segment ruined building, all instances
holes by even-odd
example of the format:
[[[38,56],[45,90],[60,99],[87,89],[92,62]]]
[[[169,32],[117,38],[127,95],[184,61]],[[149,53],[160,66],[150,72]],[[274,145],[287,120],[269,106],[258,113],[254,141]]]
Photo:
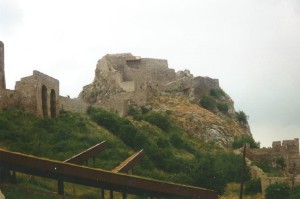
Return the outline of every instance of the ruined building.
[[[33,71],[33,74],[30,76],[21,78],[21,80],[16,82],[15,90],[6,89],[5,77],[4,54],[4,45],[0,40],[0,109],[9,108],[15,108],[26,111],[34,114],[38,116],[47,117],[55,117],[59,114],[59,110],[64,106],[69,110],[77,110],[76,106],[78,103],[81,104],[75,100],[69,99],[59,96],[59,81],[56,79],[47,75],[37,71]],[[85,109],[87,105],[84,104]]]
[[[158,95],[171,93],[172,94],[187,96],[191,101],[197,101],[202,95],[207,94],[213,88],[219,88],[219,82],[217,79],[213,79],[206,77],[193,77],[188,70],[176,72],[168,67],[167,60],[147,58],[142,58],[128,53],[123,54],[108,54],[98,61],[95,72],[94,82],[84,87],[79,97],[88,103],[108,109],[116,110],[119,114],[123,115],[126,111],[126,107],[129,101],[139,106],[144,105],[153,97]]]
[[[63,97],[59,95],[59,80],[37,71],[33,71],[31,76],[21,78],[21,80],[16,82],[15,90],[6,89],[5,82],[4,51],[4,44],[0,41],[0,108],[16,108],[45,117],[56,117],[60,109],[81,112],[85,112],[88,105],[91,105],[104,108],[108,110],[113,110],[117,112],[121,115],[125,115],[129,103],[133,103],[140,106],[145,105],[152,97],[164,94],[186,95],[192,101],[198,101],[202,95],[208,94],[212,88],[219,88],[219,84],[218,80],[207,77],[193,77],[188,70],[176,72],[172,69],[168,68],[167,60],[157,59],[143,58],[135,56],[129,53],[121,54],[107,55],[99,60],[95,72],[95,78],[93,83],[84,87],[78,98],[74,99]]]
[[[274,164],[280,159],[284,159],[285,172],[286,170],[287,175],[296,175],[300,174],[300,165],[299,144],[299,140],[300,139],[296,138],[293,140],[276,141],[272,143],[272,148],[253,149],[247,148],[247,157],[252,160],[255,160],[261,162],[270,162]]]
[[[0,41],[0,89],[6,89],[5,77],[4,64],[4,45],[2,41]]]

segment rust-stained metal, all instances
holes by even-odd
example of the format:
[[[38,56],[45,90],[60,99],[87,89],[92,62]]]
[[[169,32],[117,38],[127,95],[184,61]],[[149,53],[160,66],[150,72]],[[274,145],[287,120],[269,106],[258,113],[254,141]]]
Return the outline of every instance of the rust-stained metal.
[[[133,168],[132,167],[144,156],[144,151],[143,149],[139,151],[140,152],[135,153],[128,158],[124,161],[118,166],[112,170],[112,172],[121,173],[128,173],[129,170]]]
[[[86,150],[64,161],[66,163],[80,164],[88,160],[88,159],[93,157],[99,153],[107,148],[107,141],[104,141],[100,143],[94,146],[93,146]]]
[[[115,173],[100,169],[95,169],[63,162],[50,160],[8,151],[0,149],[0,168],[3,169],[16,170],[14,171],[55,179],[61,179],[64,181],[89,186],[137,195],[141,195],[153,197],[162,196],[175,196],[204,199],[216,199],[217,196],[216,192],[207,189],[170,183],[158,181],[120,173]]]

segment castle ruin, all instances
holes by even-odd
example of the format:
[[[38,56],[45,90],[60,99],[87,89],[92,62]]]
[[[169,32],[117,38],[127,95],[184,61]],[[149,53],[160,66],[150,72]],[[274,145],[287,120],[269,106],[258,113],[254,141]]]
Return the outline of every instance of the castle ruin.
[[[4,59],[4,45],[0,40],[0,109],[11,108],[16,108],[44,117],[56,117],[61,109],[78,112],[85,112],[87,107],[91,105],[109,110],[113,110],[117,112],[121,115],[125,115],[127,111],[129,103],[133,103],[139,106],[146,105],[152,97],[164,94],[186,95],[192,101],[198,101],[202,95],[208,94],[212,88],[219,88],[219,80],[207,77],[193,77],[188,70],[176,72],[168,67],[168,61],[162,59],[142,58],[129,53],[117,54],[108,54],[98,61],[95,72],[94,82],[84,87],[78,98],[72,99],[65,97],[59,95],[59,80],[37,71],[33,71],[31,76],[21,78],[21,80],[16,82],[15,90],[6,89]]]
[[[296,138],[292,140],[274,141],[271,148],[254,149],[250,149],[250,147],[247,147],[247,157],[252,160],[255,160],[261,162],[266,162],[264,163],[270,162],[274,164],[280,159],[284,161],[284,168],[287,175],[299,175],[300,173],[300,165],[299,144],[299,140],[300,139]]]
[[[198,101],[202,95],[208,94],[212,88],[219,88],[219,80],[206,77],[193,77],[188,70],[180,71],[176,73],[174,69],[169,69],[167,60],[147,58],[142,58],[138,56],[134,56],[128,52],[123,54],[108,54],[99,60],[95,72],[95,77],[93,83],[85,86],[79,96],[82,99],[86,102],[110,110],[116,110],[120,115],[124,115],[129,101],[139,106],[146,105],[152,97],[164,94],[186,95],[191,101]]]
[[[6,89],[5,77],[4,64],[4,45],[2,41],[0,41],[0,89]]]
[[[73,110],[83,112],[85,111],[87,106],[84,102],[71,99],[63,97],[59,95],[59,81],[56,79],[38,71],[33,71],[33,74],[30,76],[21,78],[21,80],[16,82],[15,86],[15,90],[6,89],[5,75],[4,60],[4,44],[0,40],[0,109],[15,108],[29,112],[42,117],[57,117],[61,108],[66,107],[66,110]],[[77,107],[85,107],[81,109]]]

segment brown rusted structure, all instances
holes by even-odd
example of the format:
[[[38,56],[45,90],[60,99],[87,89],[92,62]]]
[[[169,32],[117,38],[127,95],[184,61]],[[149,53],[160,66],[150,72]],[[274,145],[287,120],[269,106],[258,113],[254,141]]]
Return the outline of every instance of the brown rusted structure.
[[[205,199],[216,199],[217,196],[216,192],[207,189],[170,183],[147,179],[135,176],[131,176],[124,174],[107,171],[100,169],[95,169],[71,164],[58,161],[55,161],[44,159],[0,149],[0,174],[4,171],[10,170],[53,179],[89,186],[116,191],[124,193],[125,199],[127,194],[141,195],[153,197],[164,196],[174,196],[194,198]],[[3,180],[1,174],[0,176],[0,181]]]
[[[134,165],[138,163],[138,162],[144,155],[144,151],[143,149],[139,151],[140,152],[135,153],[128,158],[115,168],[111,171],[113,172],[118,173],[128,173],[129,170],[133,168]]]
[[[104,141],[100,143],[91,147],[88,149],[70,158],[64,161],[66,163],[81,164],[86,161],[90,158],[92,158],[99,153],[107,148],[108,144],[107,145],[107,141]]]

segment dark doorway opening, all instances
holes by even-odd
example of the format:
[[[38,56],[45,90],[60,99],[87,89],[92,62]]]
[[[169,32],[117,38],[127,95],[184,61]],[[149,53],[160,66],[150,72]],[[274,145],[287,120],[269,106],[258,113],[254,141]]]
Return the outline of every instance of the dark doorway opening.
[[[48,117],[48,113],[47,98],[47,88],[44,84],[42,87],[42,105],[43,115],[44,117]]]
[[[55,118],[56,116],[56,94],[54,89],[52,89],[50,95],[50,104],[51,118]]]

